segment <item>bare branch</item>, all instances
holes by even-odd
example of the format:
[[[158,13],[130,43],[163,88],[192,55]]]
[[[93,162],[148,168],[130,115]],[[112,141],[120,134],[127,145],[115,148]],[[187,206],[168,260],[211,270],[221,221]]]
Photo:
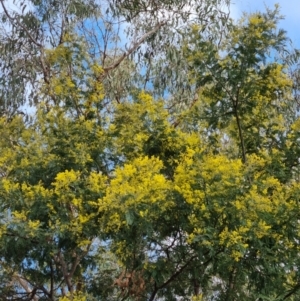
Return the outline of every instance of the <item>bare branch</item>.
[[[23,288],[28,294],[32,294],[33,296],[32,295],[32,300],[37,301],[40,299],[35,295],[36,289],[35,287],[35,289],[31,289],[29,285],[28,281],[25,280],[22,276],[18,274],[14,274],[13,276],[13,280],[14,278]]]
[[[57,256],[57,261],[60,263],[64,279],[68,288],[69,292],[72,293],[73,291],[73,286],[71,282],[71,278],[69,276],[67,265],[64,259],[63,255],[60,250]]]

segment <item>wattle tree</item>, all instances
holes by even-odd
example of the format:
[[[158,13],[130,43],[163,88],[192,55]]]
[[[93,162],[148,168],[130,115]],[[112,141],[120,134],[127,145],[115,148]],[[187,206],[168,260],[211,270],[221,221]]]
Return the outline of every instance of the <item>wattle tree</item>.
[[[290,65],[292,55],[295,61],[298,53],[288,55],[288,40],[284,32],[277,28],[279,17],[278,8],[244,16],[239,22],[234,22],[221,10],[218,1],[189,1],[123,1],[102,2],[71,1],[33,1],[21,3],[22,13],[7,8],[5,1],[0,1],[3,9],[2,53],[6,54],[0,69],[1,110],[0,133],[0,300],[68,301],[109,300],[192,300],[196,301],[269,300],[298,300],[300,295],[299,274],[299,126],[297,99],[296,68]],[[127,31],[127,39],[120,31]]]

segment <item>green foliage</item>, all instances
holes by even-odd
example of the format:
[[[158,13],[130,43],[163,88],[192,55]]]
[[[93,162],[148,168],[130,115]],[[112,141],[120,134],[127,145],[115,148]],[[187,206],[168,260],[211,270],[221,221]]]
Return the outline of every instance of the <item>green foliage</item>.
[[[153,84],[154,78],[156,83],[160,82],[156,77],[162,77],[162,73],[156,74],[157,67],[161,68],[165,63],[153,63],[156,57],[165,57],[175,40],[179,42],[182,38],[175,27],[186,27],[193,21],[204,23],[211,27],[216,23],[222,23],[226,26],[226,16],[219,7],[228,0],[202,1],[191,0],[169,1],[144,1],[74,0],[58,1],[26,0],[24,1],[14,1],[14,5],[11,10],[3,0],[0,4],[1,12],[1,21],[0,36],[1,42],[0,51],[2,59],[0,67],[0,114],[8,116],[15,115],[22,105],[27,104],[32,105],[46,100],[40,97],[41,84],[49,84],[52,78],[56,76],[58,71],[49,60],[49,51],[58,50],[63,51],[64,45],[69,42],[74,44],[78,41],[83,45],[90,61],[98,64],[106,71],[101,77],[101,81],[105,87],[110,99],[126,98],[134,88]],[[72,65],[66,59],[68,69],[64,70],[72,80],[79,64]],[[176,74],[180,72],[179,68],[171,67]],[[166,88],[166,83],[160,86],[160,92]],[[141,76],[141,70],[146,71],[147,76]],[[87,65],[81,64],[85,69],[89,69]],[[67,58],[63,55],[60,63]],[[133,56],[137,59],[133,63]],[[79,36],[75,39],[74,33]]]
[[[35,22],[28,15],[28,27],[35,33],[33,24],[50,24],[62,8],[68,8],[68,12],[61,20],[73,19],[62,32],[60,42],[37,45],[43,78],[37,74],[37,85],[33,91],[39,101],[34,105],[35,112],[29,119],[19,114],[5,114],[0,118],[0,295],[3,300],[87,301],[87,300],[299,300],[299,119],[293,97],[293,77],[289,75],[287,66],[276,57],[286,49],[286,35],[277,29],[278,9],[246,16],[237,25],[228,19],[218,19],[209,25],[199,21],[183,30],[185,34],[164,52],[157,51],[149,62],[145,77],[157,75],[164,65],[168,74],[173,63],[178,62],[177,69],[165,76],[165,84],[153,86],[148,91],[142,83],[153,84],[159,79],[147,80],[137,66],[140,62],[137,48],[146,42],[155,45],[158,32],[163,36],[161,44],[163,49],[168,30],[175,30],[180,23],[189,20],[189,15],[183,14],[177,24],[168,25],[165,31],[157,29],[122,56],[116,46],[115,56],[109,54],[111,49],[100,57],[91,50],[95,31],[86,31],[86,36],[83,35],[84,24],[79,22],[97,16],[104,24],[98,34],[108,26],[94,1],[68,1],[61,4],[60,2],[34,1],[32,3],[36,9]],[[118,1],[105,8],[112,19],[123,16],[136,29],[143,15],[148,24],[159,21],[161,12],[184,4],[180,1]],[[206,10],[217,18],[218,11],[208,10],[218,4],[211,1],[202,7],[201,15]],[[177,78],[181,67],[185,78],[168,87],[171,79]],[[166,88],[171,94],[168,97],[155,97]],[[226,30],[213,35],[225,21]],[[18,27],[19,15],[12,20],[12,26]],[[178,101],[183,94],[189,100]],[[34,64],[35,56],[30,57],[30,64]],[[14,104],[6,104],[13,112]],[[26,39],[36,39],[27,33]]]

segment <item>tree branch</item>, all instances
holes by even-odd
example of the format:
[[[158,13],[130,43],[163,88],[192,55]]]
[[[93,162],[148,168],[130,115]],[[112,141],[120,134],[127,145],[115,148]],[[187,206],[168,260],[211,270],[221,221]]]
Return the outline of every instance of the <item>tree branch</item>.
[[[73,291],[73,286],[71,282],[71,280],[69,276],[67,265],[63,257],[63,255],[60,250],[57,255],[58,259],[59,263],[60,263],[64,279],[68,288],[69,291],[72,295]]]
[[[178,270],[172,275],[171,276],[166,282],[161,285],[157,287],[155,283],[155,289],[152,294],[149,300],[149,301],[153,301],[158,291],[166,286],[171,282],[178,276],[183,272],[183,271],[192,261],[194,259],[198,256],[196,255],[194,255]]]
[[[235,101],[233,97],[231,97],[234,109],[234,113],[238,128],[239,136],[240,141],[242,150],[242,159],[243,163],[246,163],[246,152],[245,148],[244,141],[241,124],[238,112],[239,94],[239,86],[238,88],[236,98],[236,100]]]
[[[159,30],[162,26],[166,24],[166,22],[160,22],[150,31],[144,34],[137,42],[133,43],[132,47],[126,52],[115,62],[111,65],[103,68],[105,72],[107,72],[113,69],[114,69],[120,65],[122,61],[135,51],[140,45],[152,35]]]
[[[229,281],[227,290],[226,295],[225,301],[229,301],[234,299],[232,299],[232,294],[235,288],[235,283],[237,270],[236,268],[232,268],[234,269],[230,272],[229,277]]]
[[[50,261],[50,273],[51,271],[50,280],[50,299],[53,300],[54,292],[54,271],[52,262],[52,258]]]
[[[300,284],[298,284],[284,296],[282,300],[286,300],[287,299],[297,292],[300,288]]]
[[[26,292],[32,296],[32,300],[37,301],[38,301],[39,298],[35,295],[37,289],[36,288],[32,289],[29,287],[29,283],[20,275],[18,274],[14,274],[13,277],[14,278],[16,279]]]
[[[43,45],[37,42],[33,37],[26,27],[23,25],[22,24],[18,19],[13,17],[8,13],[7,9],[4,4],[4,0],[0,0],[2,8],[3,8],[5,14],[12,23],[15,21],[20,28],[24,31],[25,31],[32,43],[33,43],[40,48],[43,48]]]
[[[191,110],[195,104],[198,100],[199,99],[199,95],[198,93],[200,89],[198,89],[198,92],[197,90],[194,96],[194,98],[188,109],[189,110]],[[181,123],[182,119],[180,119],[180,117],[172,124],[175,129],[180,123]]]

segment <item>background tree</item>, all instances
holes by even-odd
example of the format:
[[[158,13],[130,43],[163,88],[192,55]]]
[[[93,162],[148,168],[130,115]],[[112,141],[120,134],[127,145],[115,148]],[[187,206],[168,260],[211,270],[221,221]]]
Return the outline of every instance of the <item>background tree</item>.
[[[101,65],[105,71],[101,80],[106,87],[107,94],[110,100],[118,100],[123,97],[127,97],[130,89],[143,86],[152,86],[154,79],[152,78],[153,60],[157,57],[166,57],[173,47],[181,38],[178,30],[193,22],[200,22],[211,28],[214,24],[222,21],[225,26],[227,15],[220,10],[220,5],[226,0],[206,1],[129,1],[96,1],[92,0],[72,1],[26,1],[16,2],[10,7],[2,0],[1,54],[4,59],[1,66],[1,110],[7,114],[14,114],[24,103],[31,104],[39,102],[39,95],[35,92],[40,89],[40,84],[48,84],[57,71],[47,60],[46,49],[55,49],[64,44],[70,35],[75,33],[84,43],[90,59]],[[165,84],[161,86],[160,93],[167,87],[165,81],[155,79],[156,85],[160,82]],[[179,68],[174,68],[173,62],[169,69],[179,75]],[[156,64],[155,69],[160,68],[161,72],[155,76],[162,76],[162,67],[166,70],[166,65],[160,67]],[[130,75],[131,81],[125,75],[120,83],[122,73]],[[141,69],[148,75],[140,77]],[[73,69],[69,66],[71,74]]]

